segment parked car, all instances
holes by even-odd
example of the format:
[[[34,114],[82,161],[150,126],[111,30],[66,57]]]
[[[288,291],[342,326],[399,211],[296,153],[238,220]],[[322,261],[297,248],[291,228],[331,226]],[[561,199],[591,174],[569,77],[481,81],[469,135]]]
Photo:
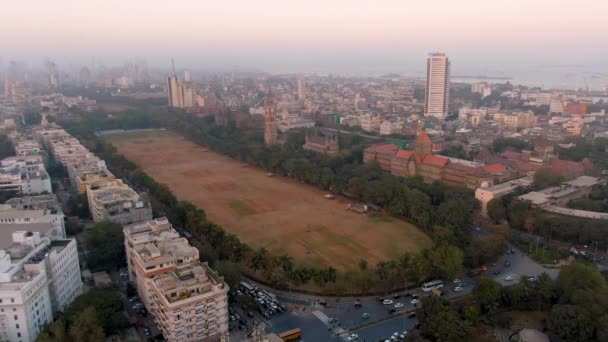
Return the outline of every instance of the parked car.
[[[382,303],[385,305],[392,305],[393,303],[393,301],[389,299],[384,299]]]
[[[459,286],[457,286],[454,288],[454,292],[461,292],[463,289],[463,287]]]
[[[412,299],[410,303],[414,305],[416,305],[420,303],[420,300],[416,298]]]
[[[400,308],[404,306],[404,304],[397,302],[399,303],[395,303],[394,307],[396,308]]]
[[[370,314],[368,313],[363,313],[362,316],[362,318],[367,319],[365,318],[370,318]]]

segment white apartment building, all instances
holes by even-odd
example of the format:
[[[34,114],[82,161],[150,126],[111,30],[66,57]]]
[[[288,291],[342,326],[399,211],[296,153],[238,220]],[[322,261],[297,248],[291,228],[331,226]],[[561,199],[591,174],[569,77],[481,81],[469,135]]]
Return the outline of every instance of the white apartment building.
[[[480,123],[484,121],[487,115],[487,108],[476,108],[464,107],[459,109],[459,119],[464,122],[469,122],[473,127],[477,127]]]
[[[481,212],[483,216],[487,216],[487,203],[493,199],[501,197],[507,194],[512,192],[516,189],[520,187],[526,187],[531,185],[534,181],[533,177],[527,176],[525,177],[519,178],[495,185],[488,183],[483,184],[482,186],[476,189],[475,193],[475,197],[481,204]]]
[[[54,239],[63,239],[66,237],[65,230],[65,224],[64,215],[61,211],[52,208],[36,209],[24,209],[12,207],[19,198],[9,200],[6,204],[0,204],[0,224],[25,225],[30,225],[34,224],[47,225],[47,224],[52,226],[52,231],[48,233],[50,237]]]
[[[155,320],[167,341],[199,341],[208,340],[215,341],[228,334],[228,312],[227,295],[229,288],[217,274],[204,263],[200,262],[198,249],[189,245],[188,241],[177,233],[165,217],[124,226],[125,244],[130,280],[135,283],[142,301]]]
[[[427,58],[427,73],[425,97],[425,116],[433,116],[439,119],[444,119],[447,114],[448,109],[449,95],[450,69],[450,63],[447,56],[443,53],[432,53]]]
[[[70,135],[64,129],[58,129],[53,128],[49,129],[44,129],[33,132],[35,139],[42,143],[57,162],[61,163],[66,168],[71,164],[94,156],[90,151],[80,144],[78,140]]]
[[[106,168],[106,163],[102,160],[96,156],[91,156],[91,157],[80,160],[71,164],[66,167],[69,179],[72,185],[77,183],[77,179],[79,175],[92,171],[100,170]]]
[[[10,206],[15,209],[22,210],[42,210],[46,209],[50,212],[56,212],[61,213],[62,209],[56,195],[52,194],[46,194],[48,195],[27,196],[12,198],[6,201],[5,204]]]
[[[520,111],[516,112],[509,113],[505,112],[499,112],[494,115],[494,120],[499,123],[507,127],[519,129],[520,128],[532,128],[535,124],[535,117],[533,111]]]
[[[91,214],[94,222],[108,221],[124,225],[152,219],[152,210],[147,197],[141,195],[125,184],[119,179],[112,179],[89,184],[86,191]]]
[[[40,154],[42,150],[39,143],[37,141],[33,140],[22,140],[20,141],[14,142],[14,147],[16,155],[19,156],[35,155]]]
[[[399,121],[391,121],[385,120],[380,124],[380,128],[379,128],[381,136],[382,135],[388,135],[401,133],[403,125],[403,122]]]
[[[13,191],[26,194],[52,193],[51,181],[49,176],[44,167],[41,155],[28,155],[26,156],[9,157],[0,161],[0,190]]]
[[[361,128],[366,131],[371,132],[379,132],[381,123],[382,120],[380,116],[376,115],[365,115],[361,117],[360,116],[360,120]]]
[[[33,342],[47,324],[52,323],[55,312],[63,310],[81,293],[82,283],[75,240],[53,240],[36,232],[7,229],[6,225],[0,225],[0,284],[0,341]]]
[[[492,87],[483,81],[482,83],[475,83],[471,85],[471,89],[472,93],[478,93],[482,95],[482,97],[486,97],[492,94]]]

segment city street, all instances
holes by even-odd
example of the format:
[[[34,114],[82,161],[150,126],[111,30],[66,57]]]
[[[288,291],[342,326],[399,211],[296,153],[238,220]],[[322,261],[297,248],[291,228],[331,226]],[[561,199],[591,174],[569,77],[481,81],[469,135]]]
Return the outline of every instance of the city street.
[[[267,331],[279,333],[294,328],[300,328],[303,332],[302,341],[332,341],[339,340],[328,327],[327,321],[331,319],[338,319],[343,330],[355,332],[361,341],[375,341],[388,338],[397,331],[400,335],[405,330],[412,330],[418,321],[414,318],[407,318],[408,314],[391,317],[396,314],[416,309],[410,302],[412,298],[408,296],[394,299],[392,295],[385,298],[393,300],[393,305],[384,305],[374,297],[368,297],[360,298],[361,307],[355,307],[354,303],[358,298],[340,298],[338,302],[333,298],[323,298],[329,302],[326,308],[315,303],[322,297],[277,291],[273,290],[282,301],[292,303],[297,302],[298,313],[288,312],[277,316],[268,321]],[[513,250],[513,254],[506,254],[500,257],[494,265],[489,265],[485,275],[494,279],[502,285],[511,285],[517,283],[522,275],[537,277],[544,272],[555,279],[559,273],[559,269],[549,269],[540,265],[510,244],[509,248]],[[470,294],[474,288],[475,280],[464,276],[460,285],[464,290],[457,292],[452,291],[457,284],[445,281],[442,290],[445,299],[451,299],[465,295]],[[433,295],[429,292],[423,292],[417,288],[407,291],[411,294],[416,292],[420,297]],[[394,314],[389,313],[389,309],[394,309],[396,303],[402,303],[403,307],[397,308]],[[380,322],[360,328],[366,324],[376,321]],[[351,333],[344,332],[342,341]],[[505,260],[509,263],[509,267],[505,267]],[[505,280],[506,276],[510,276],[510,280]],[[365,313],[370,317],[364,318]],[[498,270],[500,274],[493,274]]]

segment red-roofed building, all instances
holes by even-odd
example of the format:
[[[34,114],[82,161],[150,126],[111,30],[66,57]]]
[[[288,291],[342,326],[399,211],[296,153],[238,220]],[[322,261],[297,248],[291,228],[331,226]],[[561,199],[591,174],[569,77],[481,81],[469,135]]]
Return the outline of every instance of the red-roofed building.
[[[364,150],[364,162],[377,161],[381,168],[382,169],[389,172],[391,171],[391,161],[399,149],[396,145],[391,143],[387,144],[376,144],[369,147]]]
[[[431,148],[431,138],[423,131],[416,140],[414,151],[401,150],[392,144],[381,144],[373,145],[364,150],[364,161],[368,162],[373,160],[377,161],[382,169],[394,175],[406,177],[417,176],[422,176],[426,182],[443,181],[451,185],[465,186],[473,189],[480,186],[482,182],[487,181],[497,182],[508,180],[513,174],[510,168],[500,163],[494,163],[486,166],[482,163],[449,158],[433,154]]]
[[[484,171],[491,173],[497,173],[504,172],[506,168],[504,165],[497,163],[495,164],[486,165],[483,167]]]

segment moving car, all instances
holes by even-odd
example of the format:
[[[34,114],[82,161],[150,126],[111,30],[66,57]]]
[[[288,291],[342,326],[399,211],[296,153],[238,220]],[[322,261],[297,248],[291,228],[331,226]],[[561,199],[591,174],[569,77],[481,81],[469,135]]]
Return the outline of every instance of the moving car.
[[[415,298],[413,299],[412,299],[410,303],[414,305],[416,305],[420,303],[420,300]]]
[[[404,304],[402,303],[395,303],[394,307],[396,308],[400,308],[404,306]]]
[[[367,319],[365,318],[370,318],[370,314],[368,313],[363,313],[362,316],[362,318]]]
[[[393,303],[393,301],[389,299],[384,299],[382,303],[385,305],[392,305]]]
[[[510,281],[514,280],[514,277],[510,275],[508,275],[503,279],[506,281]]]
[[[459,286],[457,286],[454,288],[454,292],[459,292],[463,290],[463,287]]]

